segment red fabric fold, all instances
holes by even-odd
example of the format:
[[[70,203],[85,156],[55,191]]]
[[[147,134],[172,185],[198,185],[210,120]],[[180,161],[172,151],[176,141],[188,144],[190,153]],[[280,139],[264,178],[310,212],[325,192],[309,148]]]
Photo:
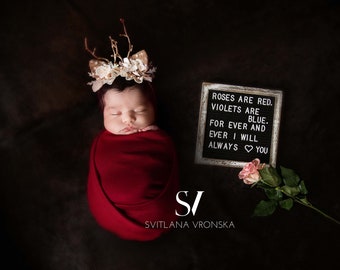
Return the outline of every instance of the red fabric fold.
[[[146,228],[146,221],[163,221],[167,224],[178,219],[175,214],[176,202],[175,197],[178,190],[178,169],[175,148],[169,136],[163,131],[157,130],[124,135],[115,135],[107,131],[100,133],[93,142],[90,155],[87,195],[90,210],[100,226],[124,239],[144,241],[155,239],[168,230],[167,228]]]

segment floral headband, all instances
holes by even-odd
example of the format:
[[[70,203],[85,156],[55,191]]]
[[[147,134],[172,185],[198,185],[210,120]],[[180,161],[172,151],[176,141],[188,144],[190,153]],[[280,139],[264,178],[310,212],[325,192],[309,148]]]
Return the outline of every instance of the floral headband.
[[[130,54],[133,48],[126,30],[123,18],[119,20],[123,24],[124,34],[119,35],[126,37],[129,45],[129,49],[126,57],[122,58],[118,51],[117,41],[109,37],[111,44],[113,61],[108,60],[108,59],[96,56],[95,52],[95,48],[91,51],[88,47],[86,37],[85,40],[85,48],[94,58],[89,61],[89,67],[90,69],[89,76],[96,80],[87,83],[92,86],[93,93],[97,91],[105,84],[111,85],[118,76],[124,77],[127,80],[133,80],[137,83],[141,83],[145,80],[151,82],[157,69],[148,63],[148,56],[145,50],[142,50],[134,54],[130,58]]]

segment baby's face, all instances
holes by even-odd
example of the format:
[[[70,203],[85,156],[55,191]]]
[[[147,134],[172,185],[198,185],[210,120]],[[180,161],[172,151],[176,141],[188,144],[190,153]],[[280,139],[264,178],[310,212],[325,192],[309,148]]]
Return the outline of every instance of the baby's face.
[[[120,92],[114,89],[107,91],[104,96],[104,107],[103,111],[104,125],[105,129],[114,134],[119,135],[126,135],[138,132],[140,130],[154,123],[155,119],[155,113],[154,108],[150,101],[145,97],[139,88],[135,87],[127,87],[124,91]]]

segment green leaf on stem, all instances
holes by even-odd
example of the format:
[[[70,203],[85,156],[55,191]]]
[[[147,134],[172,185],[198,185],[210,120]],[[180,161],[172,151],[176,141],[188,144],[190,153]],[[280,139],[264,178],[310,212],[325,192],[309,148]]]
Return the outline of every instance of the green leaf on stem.
[[[280,188],[282,192],[288,196],[293,197],[299,194],[300,192],[300,191],[299,187],[295,186],[296,187],[292,187],[285,185]]]
[[[298,199],[300,203],[301,203],[307,206],[310,206],[312,204],[308,201],[307,197],[302,197],[304,198],[300,198]]]
[[[292,198],[288,198],[288,199],[283,200],[279,202],[280,207],[286,210],[290,210],[293,206],[294,201],[293,200]]]
[[[304,181],[301,181],[299,185],[299,187],[301,194],[305,195],[308,194],[308,191],[305,185]]]
[[[257,205],[254,210],[253,216],[268,216],[274,213],[275,210],[277,206],[277,202],[273,200],[268,201],[262,200],[257,204]]]
[[[283,195],[281,191],[277,189],[273,188],[267,188],[263,190],[265,191],[265,193],[270,200],[274,200],[278,201],[282,199]]]
[[[276,169],[271,166],[267,166],[260,170],[259,171],[259,172],[261,176],[261,181],[268,185],[268,186],[275,187],[279,186],[281,184],[282,180]]]
[[[285,184],[286,185],[292,187],[298,186],[299,182],[300,182],[300,178],[294,171],[294,170],[280,166],[281,172],[282,177]]]

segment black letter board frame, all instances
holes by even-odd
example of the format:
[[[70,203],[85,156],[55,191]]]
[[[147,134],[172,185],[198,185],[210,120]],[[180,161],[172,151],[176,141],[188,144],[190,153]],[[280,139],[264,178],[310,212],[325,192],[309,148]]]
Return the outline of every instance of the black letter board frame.
[[[278,90],[265,89],[261,88],[249,87],[232,85],[215,83],[203,82],[202,84],[200,109],[196,145],[195,163],[200,164],[220,166],[241,168],[253,159],[259,156],[257,155],[249,155],[249,159],[240,160],[233,158],[228,158],[228,152],[225,153],[225,157],[208,157],[203,155],[204,150],[204,146],[207,143],[205,139],[207,127],[207,121],[209,101],[209,91],[218,92],[227,94],[228,93],[238,95],[247,95],[255,97],[260,97],[269,98],[274,101],[271,121],[272,127],[270,134],[268,152],[268,163],[274,167],[276,166],[277,151],[282,103],[282,91]],[[261,162],[265,162],[262,159]]]

